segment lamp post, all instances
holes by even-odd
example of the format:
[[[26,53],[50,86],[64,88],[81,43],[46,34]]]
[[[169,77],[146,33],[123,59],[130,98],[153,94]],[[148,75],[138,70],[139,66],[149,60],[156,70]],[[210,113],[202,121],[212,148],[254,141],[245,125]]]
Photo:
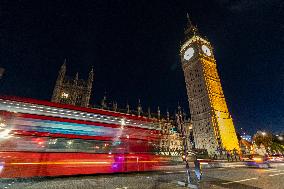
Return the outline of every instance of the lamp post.
[[[181,185],[186,186],[190,188],[195,188],[197,189],[197,186],[193,184],[192,183],[192,179],[191,179],[189,163],[188,152],[188,147],[187,143],[186,130],[185,125],[182,118],[182,114],[177,114],[177,123],[180,127],[180,132],[182,137],[183,145],[183,149],[184,155],[186,166],[187,179],[187,183],[181,182],[179,180],[178,184]]]

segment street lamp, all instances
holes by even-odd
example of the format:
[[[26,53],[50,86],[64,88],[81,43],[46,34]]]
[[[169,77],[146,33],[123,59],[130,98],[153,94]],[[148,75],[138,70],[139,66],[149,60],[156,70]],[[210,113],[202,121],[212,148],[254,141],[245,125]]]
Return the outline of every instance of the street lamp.
[[[184,157],[186,165],[187,180],[187,184],[186,182],[182,182],[178,181],[178,184],[181,185],[186,186],[191,188],[195,188],[197,189],[197,186],[193,184],[192,183],[192,179],[190,173],[189,161],[188,157],[189,151],[187,144],[186,129],[184,123],[183,121],[182,123],[182,117],[179,116],[178,119],[178,124],[180,124],[180,131],[183,141],[183,149]]]
[[[125,120],[126,119],[121,119],[121,128],[124,129],[122,128],[126,125]]]
[[[10,138],[11,135],[9,134],[11,130],[10,129],[6,129],[2,131],[0,131],[0,139]]]
[[[5,123],[0,123],[0,128],[3,128],[7,125]]]
[[[260,133],[264,136],[266,135],[266,132],[264,132]]]

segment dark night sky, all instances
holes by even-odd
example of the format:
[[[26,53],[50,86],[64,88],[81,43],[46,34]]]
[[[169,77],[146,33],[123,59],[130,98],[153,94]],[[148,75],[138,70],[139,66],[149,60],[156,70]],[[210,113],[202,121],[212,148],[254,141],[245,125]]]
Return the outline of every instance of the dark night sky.
[[[95,70],[95,79],[92,98],[92,103],[98,104],[106,90],[108,98],[118,101],[119,105],[124,107],[127,99],[134,109],[137,105],[137,99],[140,98],[145,111],[149,105],[153,111],[159,104],[164,114],[167,107],[173,113],[178,101],[187,110],[188,105],[183,74],[179,59],[179,52],[180,42],[184,37],[183,33],[186,23],[186,11],[190,14],[192,21],[197,24],[201,34],[207,37],[214,47],[214,51],[224,91],[230,112],[238,129],[242,127],[250,132],[260,129],[279,131],[284,130],[284,20],[284,4],[282,0],[232,0],[138,1],[109,1],[105,0],[97,1],[48,0],[25,1],[1,0],[0,5],[0,66],[6,69],[4,77],[1,81],[0,90],[4,94],[29,97],[48,100],[50,99],[59,68],[67,57],[67,73],[73,77],[78,70],[80,77],[86,78],[92,65]]]

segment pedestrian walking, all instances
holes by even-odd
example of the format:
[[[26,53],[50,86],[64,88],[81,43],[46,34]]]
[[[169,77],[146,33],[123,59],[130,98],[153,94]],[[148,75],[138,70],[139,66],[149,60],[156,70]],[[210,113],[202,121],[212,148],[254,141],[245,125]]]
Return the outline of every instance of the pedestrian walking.
[[[201,165],[198,159],[196,158],[194,162],[195,168],[195,174],[199,183],[200,179],[201,180],[202,173],[201,166]]]
[[[237,151],[234,147],[233,152],[235,161],[237,161]]]
[[[231,161],[233,162],[234,160],[233,151],[230,152]]]
[[[230,153],[231,152],[227,151],[227,157],[228,163],[230,160]]]

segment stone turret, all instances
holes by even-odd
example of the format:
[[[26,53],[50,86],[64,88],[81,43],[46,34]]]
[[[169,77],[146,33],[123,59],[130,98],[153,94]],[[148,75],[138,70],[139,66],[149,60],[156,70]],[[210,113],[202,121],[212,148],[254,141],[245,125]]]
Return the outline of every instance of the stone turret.
[[[86,108],[87,106],[88,108],[90,99],[91,96],[92,88],[94,77],[94,72],[92,67],[91,70],[89,73],[88,79],[87,81],[86,94],[84,98],[83,97],[83,102],[82,102]]]
[[[58,75],[54,89],[51,101],[54,102],[60,101],[59,100],[62,94],[60,93],[60,89],[61,89],[63,84],[66,72],[66,60],[65,58],[64,62],[61,67],[58,73]]]
[[[51,101],[54,102],[59,103],[68,104],[85,107],[88,107],[91,95],[92,90],[92,86],[94,78],[94,72],[92,68],[90,72],[89,76],[87,81],[82,79],[79,79],[78,72],[74,78],[66,76],[66,59],[65,59],[63,64],[60,69],[58,75],[54,89]]]

